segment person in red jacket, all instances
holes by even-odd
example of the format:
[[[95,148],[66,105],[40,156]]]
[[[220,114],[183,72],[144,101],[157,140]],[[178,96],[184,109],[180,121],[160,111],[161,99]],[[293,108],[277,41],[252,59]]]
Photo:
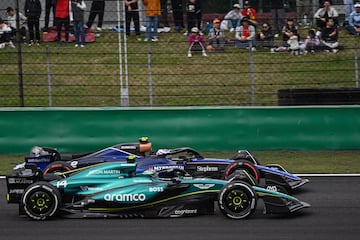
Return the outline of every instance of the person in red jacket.
[[[243,18],[246,17],[249,19],[249,23],[254,26],[258,25],[257,24],[256,17],[256,10],[250,6],[250,5],[249,1],[244,1],[244,5],[242,10],[241,11],[242,16]]]
[[[61,42],[61,38],[62,26],[64,26],[65,30],[65,40],[66,44],[69,40],[70,24],[70,0],[57,0],[56,3],[56,10],[55,15],[56,19],[57,39],[58,44],[62,43]]]

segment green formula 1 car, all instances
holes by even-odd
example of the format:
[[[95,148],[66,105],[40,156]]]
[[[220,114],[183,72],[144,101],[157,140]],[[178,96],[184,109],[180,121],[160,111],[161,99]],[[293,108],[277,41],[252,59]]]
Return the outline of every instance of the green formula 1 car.
[[[241,219],[250,216],[255,210],[259,198],[263,199],[265,207],[265,213],[291,213],[310,206],[310,205],[284,193],[251,185],[250,176],[246,171],[227,181],[223,180],[203,178],[193,178],[183,173],[179,174],[180,169],[168,169],[163,171],[171,171],[170,178],[159,178],[159,172],[146,171],[136,174],[136,163],[122,162],[111,162],[98,164],[84,169],[66,178],[49,181],[45,180],[40,169],[34,168],[29,176],[7,176],[7,183],[8,190],[7,199],[9,203],[18,203],[20,214],[25,214],[34,220],[44,220],[52,217],[59,216],[74,218],[90,218],[99,217],[104,218],[117,217],[121,218],[140,217],[150,218],[159,217],[174,217],[191,216],[203,214],[213,214],[215,210],[214,202],[217,202],[220,210],[226,216],[233,219]]]

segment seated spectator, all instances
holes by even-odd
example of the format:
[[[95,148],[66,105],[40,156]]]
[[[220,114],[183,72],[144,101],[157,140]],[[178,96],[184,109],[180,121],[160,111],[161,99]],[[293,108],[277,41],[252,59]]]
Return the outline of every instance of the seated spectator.
[[[16,48],[11,40],[11,33],[12,31],[10,27],[8,26],[7,25],[4,20],[0,18],[0,48],[4,48],[7,45],[12,48]]]
[[[192,53],[197,52],[202,52],[202,56],[207,56],[205,49],[205,41],[203,35],[200,35],[200,31],[197,27],[193,27],[191,30],[191,34],[189,34],[188,39],[189,46],[188,53],[188,57],[192,57]]]
[[[230,32],[232,32],[234,31],[236,27],[240,27],[240,22],[242,18],[242,15],[240,11],[240,5],[238,4],[234,4],[233,7],[233,9],[226,14],[224,18],[225,21],[227,21],[227,26]]]
[[[360,3],[356,2],[354,6],[355,10],[350,14],[349,19],[349,25],[346,26],[346,30],[352,35],[360,35]]]
[[[320,42],[320,40],[316,34],[316,30],[314,29],[310,29],[309,31],[308,29],[308,34],[306,38],[302,44],[300,46],[300,51],[304,53],[305,54],[308,52],[314,53],[315,51],[319,50]]]
[[[250,6],[250,5],[249,1],[244,1],[244,5],[242,10],[241,11],[242,16],[243,18],[246,17],[249,19],[249,23],[254,26],[258,25],[257,24],[256,17],[256,10]]]
[[[256,40],[256,45],[259,47],[271,48],[270,49],[272,52],[274,49],[274,34],[271,27],[269,23],[266,22],[262,24],[262,28],[258,34],[257,33]]]
[[[12,7],[8,7],[7,10],[8,17],[7,20],[8,26],[12,29],[11,36],[13,39],[16,35],[16,21],[17,15],[15,11]],[[19,31],[23,41],[26,45],[26,31],[25,24],[27,20],[27,18],[21,13],[19,13],[20,27],[20,31]]]
[[[253,51],[255,51],[256,50],[254,41],[255,39],[255,27],[252,25],[250,25],[250,20],[246,17],[244,17],[241,22],[241,26],[236,28],[235,41],[235,46],[241,48],[249,48]]]
[[[213,20],[213,26],[210,30],[208,35],[209,41],[209,43],[206,49],[209,50],[224,51],[225,40],[225,36],[224,32],[220,27],[221,20],[217,19],[217,18]]]
[[[317,26],[319,31],[321,31],[321,29],[325,27],[326,23],[326,21],[329,17],[333,18],[336,25],[338,24],[338,17],[339,15],[337,11],[334,7],[331,6],[331,1],[329,0],[325,0],[323,4],[323,8],[318,9],[314,15],[314,19],[316,19],[316,26]],[[320,32],[318,32],[318,35],[320,35]]]
[[[338,35],[338,31],[333,19],[329,17],[326,23],[326,27],[324,28],[323,29],[321,35],[322,40],[321,42],[323,47],[327,50],[331,51],[335,53],[338,52],[339,48]]]
[[[282,28],[283,40],[283,46],[287,47],[289,46],[287,42],[294,31],[294,30],[298,31],[298,27],[295,24],[294,20],[292,18],[288,18],[287,21],[286,25]]]
[[[289,49],[291,54],[296,56],[300,54],[300,48],[299,44],[298,31],[295,29],[293,29],[290,33],[289,38],[287,42],[288,46],[289,44]]]

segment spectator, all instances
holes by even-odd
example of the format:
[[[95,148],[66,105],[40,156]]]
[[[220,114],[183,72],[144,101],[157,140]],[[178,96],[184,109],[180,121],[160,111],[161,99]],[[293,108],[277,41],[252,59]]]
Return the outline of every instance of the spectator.
[[[329,0],[325,0],[323,4],[323,8],[318,9],[316,13],[314,15],[314,19],[316,19],[316,27],[317,25],[318,29],[320,32],[316,33],[319,35],[321,31],[321,29],[325,27],[327,19],[330,17],[334,19],[336,26],[338,23],[338,17],[339,15],[337,11],[334,7],[331,6],[331,1]]]
[[[10,46],[12,48],[16,48],[11,40],[11,31],[12,31],[10,27],[8,26],[7,25],[4,20],[0,18],[0,48],[4,48],[6,45],[6,44]]]
[[[104,17],[105,5],[105,0],[93,0],[92,4],[91,5],[89,17],[88,18],[87,27],[89,30],[92,26],[96,17],[97,16],[98,16],[97,31],[101,31],[102,29],[103,21]]]
[[[75,47],[81,46],[79,47],[85,47],[86,38],[84,26],[84,10],[86,9],[86,5],[84,1],[82,0],[71,0],[71,9],[72,11],[70,15],[70,21],[73,21],[74,25],[75,45]],[[81,42],[80,40],[81,37]]]
[[[213,20],[213,26],[210,30],[208,35],[209,41],[207,48],[209,50],[224,51],[225,40],[225,36],[224,32],[220,27],[220,25],[221,21],[217,18]]]
[[[146,10],[146,37],[143,41],[150,41],[150,40],[154,42],[158,41],[158,19],[161,14],[161,11],[160,0],[143,0]]]
[[[355,9],[350,15],[349,20],[349,24],[350,25],[346,26],[346,30],[352,35],[360,35],[360,3],[356,2],[358,3],[355,3],[354,8]]]
[[[29,46],[31,46],[35,43],[38,47],[40,44],[40,21],[41,9],[42,11],[40,0],[26,0],[24,9],[25,15],[27,18],[27,23],[29,31]]]
[[[244,1],[244,5],[242,10],[241,11],[242,16],[243,18],[246,17],[249,19],[249,23],[254,26],[258,25],[257,24],[256,17],[256,10],[250,6],[250,5],[249,1]]]
[[[273,29],[276,34],[280,33],[281,29],[281,27],[285,25],[285,15],[284,0],[272,0],[271,3],[271,12]]]
[[[349,23],[349,19],[350,15],[354,10],[354,0],[343,0],[344,7],[345,13],[345,19],[344,26],[347,26]]]
[[[290,32],[289,39],[287,41],[288,46],[289,44],[289,49],[291,54],[296,56],[300,54],[300,49],[298,33],[297,29],[292,29]]]
[[[166,0],[160,0],[161,10],[161,14],[160,23],[161,27],[163,27],[165,31],[166,32],[167,32],[171,29],[169,28],[168,15],[168,1]]]
[[[269,48],[272,53],[274,50],[274,34],[271,27],[269,23],[266,22],[262,24],[262,28],[256,37],[257,43],[256,45],[260,47]]]
[[[65,42],[67,43],[69,42],[70,22],[70,0],[57,0],[56,3],[56,9],[55,16],[56,18],[55,23],[56,21],[57,39],[58,45],[62,44],[61,43],[62,37],[62,28],[64,25],[65,31]]]
[[[185,27],[184,28],[183,10],[182,0],[171,0],[173,14],[175,29],[178,32],[182,31]]]
[[[321,42],[325,49],[331,51],[335,53],[338,52],[339,48],[338,35],[338,31],[333,19],[329,17],[326,23],[326,27],[322,29],[322,33],[321,36],[322,40]]]
[[[298,28],[295,24],[294,20],[292,18],[288,18],[287,21],[286,25],[282,28],[283,40],[283,46],[288,47],[288,43],[287,42],[294,31],[295,29],[297,33]]]
[[[201,29],[201,5],[199,2],[199,0],[189,0],[186,6],[187,20],[187,33],[190,33],[190,30],[194,27],[198,27],[196,28]]]
[[[12,30],[11,35],[12,38],[16,37],[16,30],[17,26],[16,25],[16,21],[17,15],[15,11],[12,7],[8,7],[7,10],[8,17],[7,20],[8,25],[11,29]],[[19,25],[20,29],[19,33],[20,33],[22,40],[24,44],[27,44],[26,39],[26,32],[25,23],[27,22],[27,18],[20,12],[19,13],[19,18],[20,22]]]
[[[227,26],[230,32],[232,32],[236,29],[234,28],[240,27],[241,23],[242,15],[240,9],[240,5],[238,4],[234,4],[233,7],[233,9],[226,14],[224,18],[227,22]]]
[[[255,36],[255,27],[252,25],[250,25],[250,21],[247,17],[243,17],[241,21],[241,26],[236,28],[235,41],[235,46],[241,48],[249,48],[253,51],[257,50],[256,49],[254,44]]]
[[[200,35],[200,31],[197,27],[193,27],[191,30],[191,34],[189,34],[188,39],[189,46],[188,51],[188,56],[189,58],[192,57],[192,53],[201,51],[202,52],[202,56],[207,56],[205,48],[205,41],[203,35]]]
[[[316,35],[316,30],[314,29],[310,29],[309,31],[308,29],[308,34],[306,38],[302,44],[300,46],[300,51],[306,54],[309,52],[313,53],[318,50],[319,50],[320,42],[319,38]]]
[[[130,29],[130,25],[132,19],[134,24],[136,37],[138,41],[141,41],[140,32],[140,26],[139,13],[138,0],[125,0],[125,5],[126,25],[126,36],[129,37],[131,32]]]
[[[43,33],[47,33],[48,32],[50,16],[51,9],[52,9],[53,17],[53,26],[56,26],[55,19],[55,8],[56,0],[46,0],[45,5],[45,24],[43,29]]]

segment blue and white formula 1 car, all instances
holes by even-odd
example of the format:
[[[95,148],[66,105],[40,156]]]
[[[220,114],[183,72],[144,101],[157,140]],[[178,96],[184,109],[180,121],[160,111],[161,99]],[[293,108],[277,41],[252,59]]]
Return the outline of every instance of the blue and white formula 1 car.
[[[70,155],[62,155],[52,148],[36,147],[33,148],[31,156],[26,158],[26,163],[19,165],[14,168],[14,174],[20,176],[26,174],[26,169],[25,165],[34,165],[43,170],[44,174],[64,172],[68,174],[79,169],[92,165],[105,162],[122,161],[126,161],[128,156],[134,156],[137,163],[137,172],[142,172],[148,170],[153,170],[157,171],[175,168],[184,170],[194,177],[203,177],[217,179],[228,179],[236,175],[238,171],[245,170],[252,178],[255,184],[261,186],[273,185],[280,186],[288,190],[296,189],[309,182],[309,179],[303,179],[293,174],[289,173],[282,167],[276,164],[272,164],[265,166],[260,165],[259,161],[248,151],[245,150],[239,151],[230,159],[204,158],[200,153],[193,149],[188,147],[172,149],[160,149],[154,155],[151,150],[151,143],[147,141],[147,138],[141,138],[139,143],[128,143],[112,146],[93,153]]]

